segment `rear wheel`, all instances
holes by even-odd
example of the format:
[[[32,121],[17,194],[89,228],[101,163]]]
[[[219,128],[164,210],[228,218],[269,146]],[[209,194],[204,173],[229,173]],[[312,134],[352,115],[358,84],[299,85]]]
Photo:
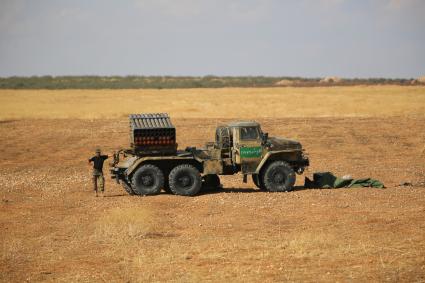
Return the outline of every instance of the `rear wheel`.
[[[200,172],[193,166],[189,164],[183,164],[179,165],[172,169],[169,175],[169,185],[170,189],[174,194],[178,195],[187,196],[191,196],[195,195],[200,191],[202,183]]]
[[[157,167],[151,164],[147,164],[142,166],[137,169],[132,178],[133,188],[134,193],[140,195],[154,195],[160,193],[161,188],[164,186],[164,176],[161,170]]]
[[[263,174],[263,179],[265,187],[268,191],[273,192],[280,192],[289,191],[293,190],[294,184],[295,184],[296,176],[294,171],[289,164],[283,161],[275,161],[268,165]]]

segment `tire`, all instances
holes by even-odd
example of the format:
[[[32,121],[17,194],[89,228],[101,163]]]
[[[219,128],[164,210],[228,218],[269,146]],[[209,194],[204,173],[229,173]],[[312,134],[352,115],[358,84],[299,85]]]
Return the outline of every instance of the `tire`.
[[[202,185],[202,180],[199,171],[193,166],[189,164],[183,164],[179,165],[172,169],[169,175],[169,183],[170,189],[173,193],[177,195],[188,196],[193,196],[197,194],[200,190]]]
[[[263,177],[264,185],[267,190],[271,192],[285,192],[293,190],[296,179],[296,176],[294,171],[289,164],[283,161],[275,161],[269,164],[266,168],[263,173]]]
[[[221,188],[221,185],[219,176],[215,174],[207,174],[209,175],[204,175],[202,178],[202,189],[209,190],[217,190]]]
[[[259,174],[252,174],[252,179],[257,188],[259,188],[261,190],[266,190],[264,184],[264,183],[262,179]]]
[[[124,180],[120,180],[120,182],[125,191],[130,195],[134,195],[135,194],[133,190],[129,184],[125,181]]]
[[[142,195],[154,195],[160,193],[161,189],[164,185],[164,176],[162,171],[157,167],[151,164],[147,164],[142,166],[137,169],[132,178],[132,182],[133,186],[132,188],[135,194]]]

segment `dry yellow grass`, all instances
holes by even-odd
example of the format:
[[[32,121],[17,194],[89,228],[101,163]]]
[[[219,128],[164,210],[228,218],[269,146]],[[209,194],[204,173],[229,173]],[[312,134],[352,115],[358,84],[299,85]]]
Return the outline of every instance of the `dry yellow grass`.
[[[139,239],[158,234],[158,229],[154,220],[155,216],[151,211],[141,208],[114,208],[97,221],[95,230],[93,237],[98,240],[113,239],[114,243],[126,244],[130,240]]]
[[[356,86],[354,87],[276,88],[239,88],[205,89],[149,90],[0,90],[0,119],[43,118],[112,118],[123,117],[130,113],[153,112],[167,112],[176,118],[234,118],[299,117],[375,117],[404,115],[415,116],[423,116],[425,112],[425,87],[415,86],[408,87],[392,86]]]

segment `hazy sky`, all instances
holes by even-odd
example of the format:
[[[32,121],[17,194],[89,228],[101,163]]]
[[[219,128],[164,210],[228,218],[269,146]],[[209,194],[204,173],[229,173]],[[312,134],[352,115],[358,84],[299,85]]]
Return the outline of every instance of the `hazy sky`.
[[[259,75],[319,77],[333,75],[345,77],[394,77],[407,78],[425,75],[425,0],[233,0],[130,0],[126,1],[90,0],[0,0],[0,76],[25,75],[130,75]]]

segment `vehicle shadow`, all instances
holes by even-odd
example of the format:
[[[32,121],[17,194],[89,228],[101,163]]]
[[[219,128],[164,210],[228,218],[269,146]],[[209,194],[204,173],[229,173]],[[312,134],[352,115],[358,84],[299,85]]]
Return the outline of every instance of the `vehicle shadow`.
[[[294,186],[293,192],[294,191],[298,191],[309,190],[320,189],[318,188],[313,188],[302,186]]]
[[[199,192],[198,195],[216,194],[223,193],[264,193],[268,192],[268,191],[257,189],[259,188],[246,187],[243,187],[239,188],[225,188],[213,189],[215,188],[209,189],[204,189]],[[310,189],[312,188],[306,188],[303,186],[295,186],[293,190],[294,191],[300,191]]]
[[[203,189],[197,194],[200,195],[214,194],[227,193],[252,193],[261,192],[260,190],[249,187],[245,187],[243,188],[211,188]]]
[[[268,193],[268,191],[257,189],[259,188],[245,187],[242,187],[238,188],[206,188],[201,190],[197,195],[198,196],[213,194],[232,193]],[[126,197],[129,195],[125,193],[121,193],[123,194],[118,194],[104,195],[105,198]],[[315,188],[307,188],[303,186],[295,186],[292,192],[299,191],[314,189]],[[173,194],[163,191],[158,195],[171,195]],[[280,192],[275,192],[278,193]]]

